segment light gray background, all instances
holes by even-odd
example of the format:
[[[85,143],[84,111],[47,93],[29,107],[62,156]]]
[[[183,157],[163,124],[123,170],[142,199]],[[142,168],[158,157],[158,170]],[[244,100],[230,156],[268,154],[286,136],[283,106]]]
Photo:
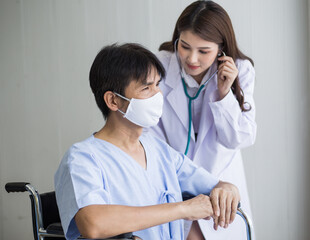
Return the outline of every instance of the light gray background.
[[[0,240],[32,239],[30,204],[27,194],[7,194],[4,189],[5,183],[11,181],[29,181],[42,192],[53,190],[53,175],[63,154],[72,143],[84,139],[102,126],[103,122],[89,87],[88,76],[90,66],[98,50],[106,44],[117,42],[139,42],[155,52],[161,42],[170,39],[177,18],[181,12],[191,1],[179,0],[162,0],[66,1],[0,0]],[[256,76],[255,97],[257,108],[258,135],[255,145],[243,151],[245,165],[257,236],[258,240],[275,239],[309,240],[310,191],[309,187],[310,171],[309,90],[309,3],[305,0],[235,0],[217,1],[225,8],[231,17],[240,48],[255,61]]]

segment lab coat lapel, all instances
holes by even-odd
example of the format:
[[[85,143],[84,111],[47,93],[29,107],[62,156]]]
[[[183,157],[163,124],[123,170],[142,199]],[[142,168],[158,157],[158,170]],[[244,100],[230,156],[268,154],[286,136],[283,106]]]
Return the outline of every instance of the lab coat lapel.
[[[199,132],[196,145],[195,146],[195,151],[194,149],[195,155],[197,151],[198,152],[204,140],[207,136],[207,134],[209,130],[213,123],[213,118],[210,106],[209,107],[209,102],[213,101],[211,99],[213,93],[214,95],[214,91],[217,90],[217,76],[214,76],[210,81],[206,87],[206,89],[204,95],[203,102],[204,106],[202,108],[201,118],[200,121]]]
[[[165,83],[172,89],[167,95],[167,101],[171,106],[171,107],[187,132],[188,132],[188,123],[189,119],[188,106],[188,101],[189,101],[184,92],[183,86],[180,73],[180,69],[175,54],[173,54],[171,58],[168,70],[167,69],[166,81]],[[191,134],[191,138],[194,139],[194,133],[192,130]],[[193,125],[192,128],[193,130]]]

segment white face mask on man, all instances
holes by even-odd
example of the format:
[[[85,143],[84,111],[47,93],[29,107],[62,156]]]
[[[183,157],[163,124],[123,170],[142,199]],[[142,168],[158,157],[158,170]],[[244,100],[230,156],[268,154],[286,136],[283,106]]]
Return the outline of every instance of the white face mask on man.
[[[163,96],[161,92],[159,92],[153,96],[149,98],[143,99],[134,99],[136,98],[129,99],[115,92],[114,93],[114,94],[130,102],[125,113],[118,109],[118,111],[122,113],[124,118],[126,118],[133,123],[140,126],[145,128],[155,126],[158,122],[162,114],[163,102]]]

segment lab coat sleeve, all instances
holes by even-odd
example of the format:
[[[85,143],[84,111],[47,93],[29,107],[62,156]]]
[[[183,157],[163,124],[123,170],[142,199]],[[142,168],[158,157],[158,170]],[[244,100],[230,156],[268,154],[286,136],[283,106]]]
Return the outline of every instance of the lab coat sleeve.
[[[243,89],[244,97],[245,107],[251,106],[251,110],[246,112],[242,112],[238,102],[231,90],[222,100],[209,103],[214,119],[214,123],[216,128],[218,141],[227,148],[232,149],[239,149],[247,147],[254,144],[256,136],[255,108],[255,105],[253,97],[254,88],[255,72],[254,68],[248,60],[237,60],[236,62],[239,72],[239,80],[242,91]],[[214,93],[216,96],[216,91]]]
[[[193,195],[195,196],[201,194],[210,194],[211,190],[218,184],[219,180],[215,176],[211,175],[208,171],[203,168],[196,165],[187,157],[184,154],[178,153],[175,159],[177,159],[177,173],[178,179],[181,189],[183,195]]]

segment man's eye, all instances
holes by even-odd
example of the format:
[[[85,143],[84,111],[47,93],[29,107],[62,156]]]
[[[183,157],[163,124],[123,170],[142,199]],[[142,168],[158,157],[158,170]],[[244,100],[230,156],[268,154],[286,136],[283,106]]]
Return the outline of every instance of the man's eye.
[[[143,91],[150,89],[148,88],[150,87],[146,87],[141,90]]]

